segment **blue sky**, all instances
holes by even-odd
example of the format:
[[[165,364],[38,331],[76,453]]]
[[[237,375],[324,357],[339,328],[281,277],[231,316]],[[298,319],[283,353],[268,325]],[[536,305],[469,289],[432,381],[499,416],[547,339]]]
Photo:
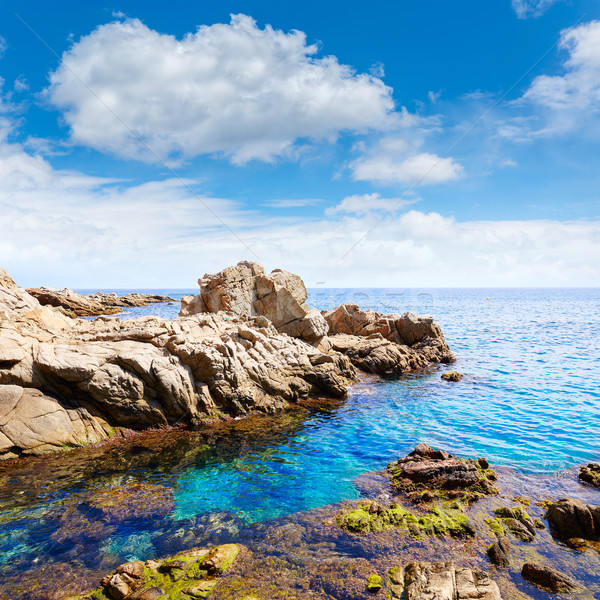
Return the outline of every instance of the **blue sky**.
[[[342,3],[336,2],[240,3],[125,2],[87,6],[72,2],[45,3],[21,1],[0,6],[0,262],[21,284],[79,287],[193,287],[198,277],[246,258],[297,272],[311,285],[323,280],[329,286],[600,286],[600,6],[594,1],[537,0]]]

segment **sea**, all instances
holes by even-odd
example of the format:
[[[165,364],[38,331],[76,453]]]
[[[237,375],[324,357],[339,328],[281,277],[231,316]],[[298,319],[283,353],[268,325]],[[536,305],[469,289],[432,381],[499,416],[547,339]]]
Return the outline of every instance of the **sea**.
[[[438,321],[457,360],[454,365],[437,365],[423,373],[394,378],[364,377],[351,388],[347,399],[326,410],[308,408],[289,427],[277,421],[277,434],[257,445],[240,436],[232,438],[228,452],[219,451],[198,461],[175,453],[169,467],[137,469],[130,479],[172,487],[176,506],[169,518],[174,525],[214,513],[234,515],[241,523],[256,524],[362,496],[357,480],[363,473],[385,469],[389,462],[409,453],[419,441],[463,457],[486,457],[490,463],[524,474],[560,474],[580,464],[600,460],[600,289],[333,289],[309,289],[308,305],[327,310],[345,302],[386,313],[412,312],[431,315]],[[50,540],[57,517],[43,519],[90,485],[106,485],[107,481],[84,470],[67,478],[62,486],[49,486],[47,494],[33,493],[31,502],[15,506],[18,483],[6,477],[0,490],[0,572],[10,573],[25,558],[66,551]],[[147,524],[108,533],[100,551],[116,560],[148,559],[160,551]],[[175,319],[181,297],[195,290],[100,290],[122,294],[133,291],[158,293],[172,297],[175,302],[128,309],[117,318],[128,319],[151,315]],[[466,375],[457,383],[446,382],[439,376],[450,368]],[[99,290],[77,290],[82,294]]]

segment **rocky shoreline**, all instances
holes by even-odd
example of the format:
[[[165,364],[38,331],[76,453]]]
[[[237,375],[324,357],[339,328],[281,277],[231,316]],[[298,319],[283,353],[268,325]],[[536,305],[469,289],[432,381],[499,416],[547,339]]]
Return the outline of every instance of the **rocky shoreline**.
[[[438,325],[429,317],[418,317],[414,314],[382,315],[347,304],[325,314],[306,306],[307,291],[300,277],[277,269],[267,276],[257,263],[242,263],[214,275],[205,275],[200,281],[200,295],[182,299],[181,317],[171,321],[150,316],[129,321],[104,316],[91,321],[67,317],[62,310],[40,304],[36,298],[17,285],[5,271],[0,278],[0,459],[40,453],[97,442],[123,427],[134,429],[181,424],[196,426],[208,421],[243,416],[256,412],[273,413],[312,396],[345,397],[358,369],[390,376],[421,369],[431,364],[455,360]]]

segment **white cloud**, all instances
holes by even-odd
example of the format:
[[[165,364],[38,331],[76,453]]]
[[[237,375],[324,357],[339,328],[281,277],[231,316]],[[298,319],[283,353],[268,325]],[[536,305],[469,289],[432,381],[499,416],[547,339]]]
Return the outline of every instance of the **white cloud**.
[[[366,150],[364,155],[351,164],[354,180],[369,181],[380,185],[403,184],[420,185],[437,184],[458,179],[463,175],[464,169],[462,165],[450,157],[441,157],[436,154],[417,152],[415,146],[403,138],[383,138],[372,150]]]
[[[29,90],[29,85],[26,79],[23,75],[20,75],[14,82],[14,89],[15,91],[20,92]]]
[[[428,98],[431,103],[434,104],[438,101],[441,95],[441,91],[437,92],[429,91],[428,94]]]
[[[498,131],[499,135],[519,141],[528,141],[532,139],[562,135],[575,131],[583,131],[593,137],[597,136],[599,127],[598,116],[600,112],[600,21],[592,21],[572,29],[563,31],[559,43],[559,48],[567,52],[568,56],[563,64],[565,73],[561,75],[541,75],[535,78],[521,98],[514,105],[532,109],[533,114],[528,117],[521,115],[501,125]]]
[[[8,46],[8,44],[5,38],[0,35],[0,57],[1,59]]]
[[[161,157],[174,160],[206,153],[221,153],[230,157],[235,164],[253,159],[268,160],[292,153],[298,139],[332,140],[342,131],[360,131],[387,128],[393,120],[406,120],[406,114],[395,115],[391,89],[373,75],[358,74],[332,56],[316,58],[317,46],[307,44],[305,34],[299,31],[283,32],[268,26],[261,30],[249,16],[234,15],[230,23],[204,26],[180,39],[150,29],[138,20],[130,19],[100,26],[64,52],[59,68],[50,76],[50,85],[46,92],[48,103],[62,110],[74,142],[127,158],[150,160],[155,159],[122,123],[132,130]],[[86,89],[73,73],[77,74],[95,94]]]
[[[313,206],[324,203],[324,199],[306,198],[300,198],[298,199],[276,199],[269,201],[263,203],[262,206],[266,206],[276,208],[297,208],[309,206]]]
[[[553,5],[561,0],[512,0],[512,6],[519,19],[525,19],[531,17],[538,17],[540,16]]]
[[[405,207],[418,201],[420,199],[411,197],[407,198],[403,197],[399,198],[382,198],[379,193],[371,193],[369,194],[351,195],[344,198],[340,203],[325,210],[325,215],[349,214],[364,215],[370,212],[378,211],[381,212],[398,211]]]

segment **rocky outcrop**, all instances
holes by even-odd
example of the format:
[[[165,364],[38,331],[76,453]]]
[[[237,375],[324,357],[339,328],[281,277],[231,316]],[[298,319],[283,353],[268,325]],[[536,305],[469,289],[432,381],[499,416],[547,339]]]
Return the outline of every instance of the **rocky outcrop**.
[[[237,266],[228,268],[216,274],[207,274],[199,280],[200,294],[194,297],[183,297],[180,317],[206,312],[215,313],[222,311],[241,317],[253,317],[262,316],[268,318],[279,332],[303,339],[317,345],[328,332],[327,323],[318,310],[309,308],[306,303],[307,292],[302,279],[298,276],[283,270],[277,269],[266,275],[263,267],[256,262],[240,262]]]
[[[219,583],[221,575],[230,568],[244,549],[240,544],[226,544],[209,548],[194,548],[165,559],[129,562],[121,565],[113,572],[103,578],[99,588],[88,594],[71,598],[68,600],[93,600],[100,597],[106,597],[116,600],[167,600],[173,598],[204,598],[210,595]]]
[[[585,505],[578,500],[570,499],[562,499],[557,502],[550,505],[547,510],[546,517],[550,525],[550,529],[553,535],[562,540],[568,540],[574,538],[578,538],[595,541],[600,540],[600,506]]]
[[[501,600],[500,592],[496,583],[490,579],[487,573],[459,567],[450,562],[427,563],[421,562],[414,562],[407,565],[405,572],[405,600],[476,600]]]
[[[408,494],[415,501],[428,501],[438,496],[451,497],[463,496],[467,500],[473,500],[483,495],[495,494],[497,491],[492,482],[497,479],[497,475],[489,466],[488,462],[484,459],[465,459],[457,458],[442,450],[434,450],[425,444],[421,443],[406,457],[389,464],[388,469],[391,474],[392,483],[396,489]]]
[[[357,305],[345,304],[323,314],[329,327],[329,341],[333,349],[349,356],[355,366],[368,372],[395,375],[422,368],[432,363],[449,363],[455,360],[445,340],[440,327],[431,317],[421,317],[409,312],[399,315],[395,314],[387,315],[370,311],[362,311]]]
[[[596,463],[590,463],[586,465],[581,467],[580,466],[579,479],[585,482],[596,487],[600,488],[600,464]]]
[[[37,299],[41,305],[56,307],[64,314],[71,317],[86,316],[96,316],[121,313],[124,307],[146,306],[151,303],[166,302],[174,302],[173,298],[152,294],[131,293],[121,297],[114,293],[105,294],[100,292],[85,296],[68,289],[57,290],[49,288],[30,288],[25,291]]]
[[[90,321],[69,318],[49,307],[43,307],[22,289],[1,286],[0,298],[5,300],[0,311],[0,387],[2,391],[1,454],[12,456],[16,454],[44,452],[52,448],[95,441],[121,426],[137,429],[179,423],[198,423],[202,420],[244,415],[254,411],[273,412],[315,394],[343,398],[356,373],[348,359],[340,354],[325,354],[301,340],[279,334],[267,320],[230,317],[223,314],[206,314],[169,321],[152,317],[128,321],[105,317]]]
[[[451,382],[457,382],[463,379],[464,375],[456,371],[452,371],[441,374],[441,377],[443,380]]]
[[[522,507],[509,508],[508,506],[495,509],[494,513],[504,526],[516,537],[525,542],[531,542],[534,538],[538,527],[534,521]]]
[[[524,564],[522,568],[522,575],[524,579],[541,589],[555,593],[570,593],[575,592],[581,589],[580,585],[568,576],[558,571],[547,566],[529,562]]]

